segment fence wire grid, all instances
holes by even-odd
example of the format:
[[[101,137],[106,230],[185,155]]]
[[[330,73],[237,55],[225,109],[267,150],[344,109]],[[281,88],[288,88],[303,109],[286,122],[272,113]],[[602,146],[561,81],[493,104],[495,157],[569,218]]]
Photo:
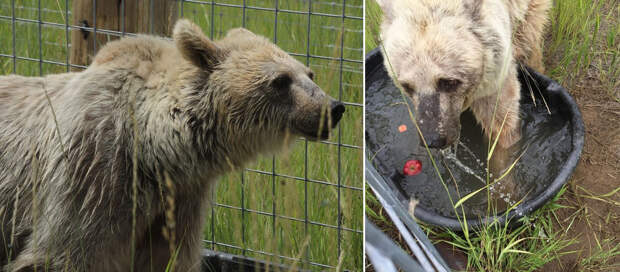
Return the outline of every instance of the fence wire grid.
[[[94,52],[108,41],[124,36],[132,36],[137,34],[127,29],[138,29],[130,24],[141,20],[127,20],[125,9],[129,2],[148,9],[142,32],[156,33],[157,23],[165,18],[156,12],[164,2],[173,2],[171,18],[187,18],[197,23],[210,38],[217,40],[231,28],[242,27],[269,38],[280,47],[315,71],[317,84],[331,96],[342,101],[348,108],[334,135],[328,141],[314,142],[299,138],[287,155],[264,158],[242,171],[222,177],[214,193],[205,231],[205,248],[242,255],[312,270],[330,270],[337,268],[359,271],[363,269],[363,180],[362,176],[363,60],[363,0],[231,0],[209,1],[185,0],[147,0],[143,1],[115,0],[119,12],[117,28],[98,27],[97,18],[102,15],[97,12],[104,0],[93,0],[86,20],[77,20],[73,10],[77,0],[0,0],[0,73],[35,76],[81,70],[86,68]],[[71,55],[77,48],[75,37],[96,36],[93,42],[85,45],[93,48],[85,63],[74,63]]]

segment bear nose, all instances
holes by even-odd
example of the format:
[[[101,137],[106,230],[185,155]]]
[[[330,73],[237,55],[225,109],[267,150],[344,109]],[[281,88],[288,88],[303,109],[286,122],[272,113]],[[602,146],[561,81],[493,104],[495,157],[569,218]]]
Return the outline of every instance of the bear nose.
[[[447,141],[445,137],[441,137],[437,138],[434,138],[427,142],[429,148],[443,148],[447,145]],[[419,144],[423,146],[424,144],[421,140]]]
[[[336,125],[341,119],[346,109],[345,108],[344,104],[338,101],[333,101],[331,104],[331,114],[332,126],[335,127]]]

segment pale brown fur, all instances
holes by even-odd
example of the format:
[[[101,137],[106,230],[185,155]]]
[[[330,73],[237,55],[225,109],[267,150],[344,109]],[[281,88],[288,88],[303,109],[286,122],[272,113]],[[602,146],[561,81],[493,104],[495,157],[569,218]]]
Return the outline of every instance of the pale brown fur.
[[[513,45],[514,43],[514,55],[517,60],[528,65],[543,74],[545,70],[543,60],[542,50],[543,42],[542,36],[548,21],[548,12],[551,7],[551,1],[547,0],[531,0],[527,1],[519,0],[511,0],[510,3],[514,7],[510,8],[511,20],[514,26]],[[519,8],[515,7],[520,4]]]
[[[517,77],[517,60],[529,65],[540,71],[543,70],[541,46],[541,36],[547,20],[547,12],[551,4],[550,0],[421,0],[414,1],[402,0],[378,0],[384,12],[381,35],[384,51],[386,68],[413,100],[421,129],[431,147],[444,147],[457,140],[460,130],[459,117],[461,112],[470,107],[489,138],[493,139],[499,134],[499,145],[506,149],[520,139],[519,105],[520,87]]]
[[[109,43],[96,56],[92,65],[82,72],[40,77],[0,76],[0,258],[0,266],[6,271],[130,271],[132,263],[136,271],[163,271],[171,258],[169,237],[174,236],[178,254],[173,271],[198,271],[208,193],[218,176],[242,166],[260,154],[276,152],[300,135],[313,139],[324,139],[343,113],[344,106],[330,98],[309,78],[311,71],[267,40],[242,29],[231,30],[223,40],[212,42],[192,22],[181,20],[175,27],[174,42],[150,36],[123,39]],[[174,190],[174,233],[167,236],[162,233],[166,220],[165,211],[171,207],[162,197],[170,196]],[[163,185],[166,173],[172,182]],[[134,255],[131,250],[132,240],[136,246]],[[329,122],[324,122],[327,107]],[[137,192],[134,196],[134,178]]]

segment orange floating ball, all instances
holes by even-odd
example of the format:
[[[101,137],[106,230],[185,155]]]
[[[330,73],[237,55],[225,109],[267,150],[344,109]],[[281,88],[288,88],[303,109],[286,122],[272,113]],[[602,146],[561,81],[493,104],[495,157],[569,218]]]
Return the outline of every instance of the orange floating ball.
[[[399,132],[402,133],[406,131],[407,130],[407,126],[403,124],[404,125],[400,125],[398,128]]]

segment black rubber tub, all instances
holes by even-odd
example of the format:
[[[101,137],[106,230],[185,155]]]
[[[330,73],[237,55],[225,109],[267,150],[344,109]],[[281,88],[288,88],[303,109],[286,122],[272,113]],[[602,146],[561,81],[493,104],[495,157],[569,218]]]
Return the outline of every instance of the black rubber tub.
[[[231,254],[204,249],[203,251],[202,268],[201,270],[205,272],[268,272],[266,271],[281,272],[289,271],[298,272],[306,272],[310,270],[295,269],[284,265],[272,263],[265,261],[239,255]]]
[[[465,214],[470,228],[492,220],[504,222],[509,218],[513,224],[519,218],[531,213],[553,198],[568,180],[578,163],[584,142],[584,127],[581,114],[574,100],[563,87],[556,82],[526,67],[518,71],[522,89],[521,110],[522,126],[522,139],[511,152],[513,162],[519,154],[523,154],[509,176],[489,189],[484,189],[463,203],[462,208],[454,209],[453,203],[487,185],[489,180],[486,168],[486,154],[489,144],[469,110],[462,114],[460,142],[448,155],[443,151],[431,150],[444,183],[439,177],[429,158],[427,150],[418,143],[419,137],[408,113],[411,102],[403,97],[392,82],[384,68],[381,52],[377,48],[366,56],[365,70],[366,90],[366,154],[370,161],[367,167],[373,167],[382,176],[404,207],[408,207],[411,199],[418,201],[414,213],[416,218],[430,224],[460,230],[462,225],[458,218]],[[414,176],[403,176],[403,164],[410,159],[421,160],[423,171]],[[493,202],[505,201],[504,205],[494,205],[494,212],[489,212],[490,196]],[[406,124],[408,129],[402,132],[399,128]],[[506,214],[507,207],[514,207]]]

